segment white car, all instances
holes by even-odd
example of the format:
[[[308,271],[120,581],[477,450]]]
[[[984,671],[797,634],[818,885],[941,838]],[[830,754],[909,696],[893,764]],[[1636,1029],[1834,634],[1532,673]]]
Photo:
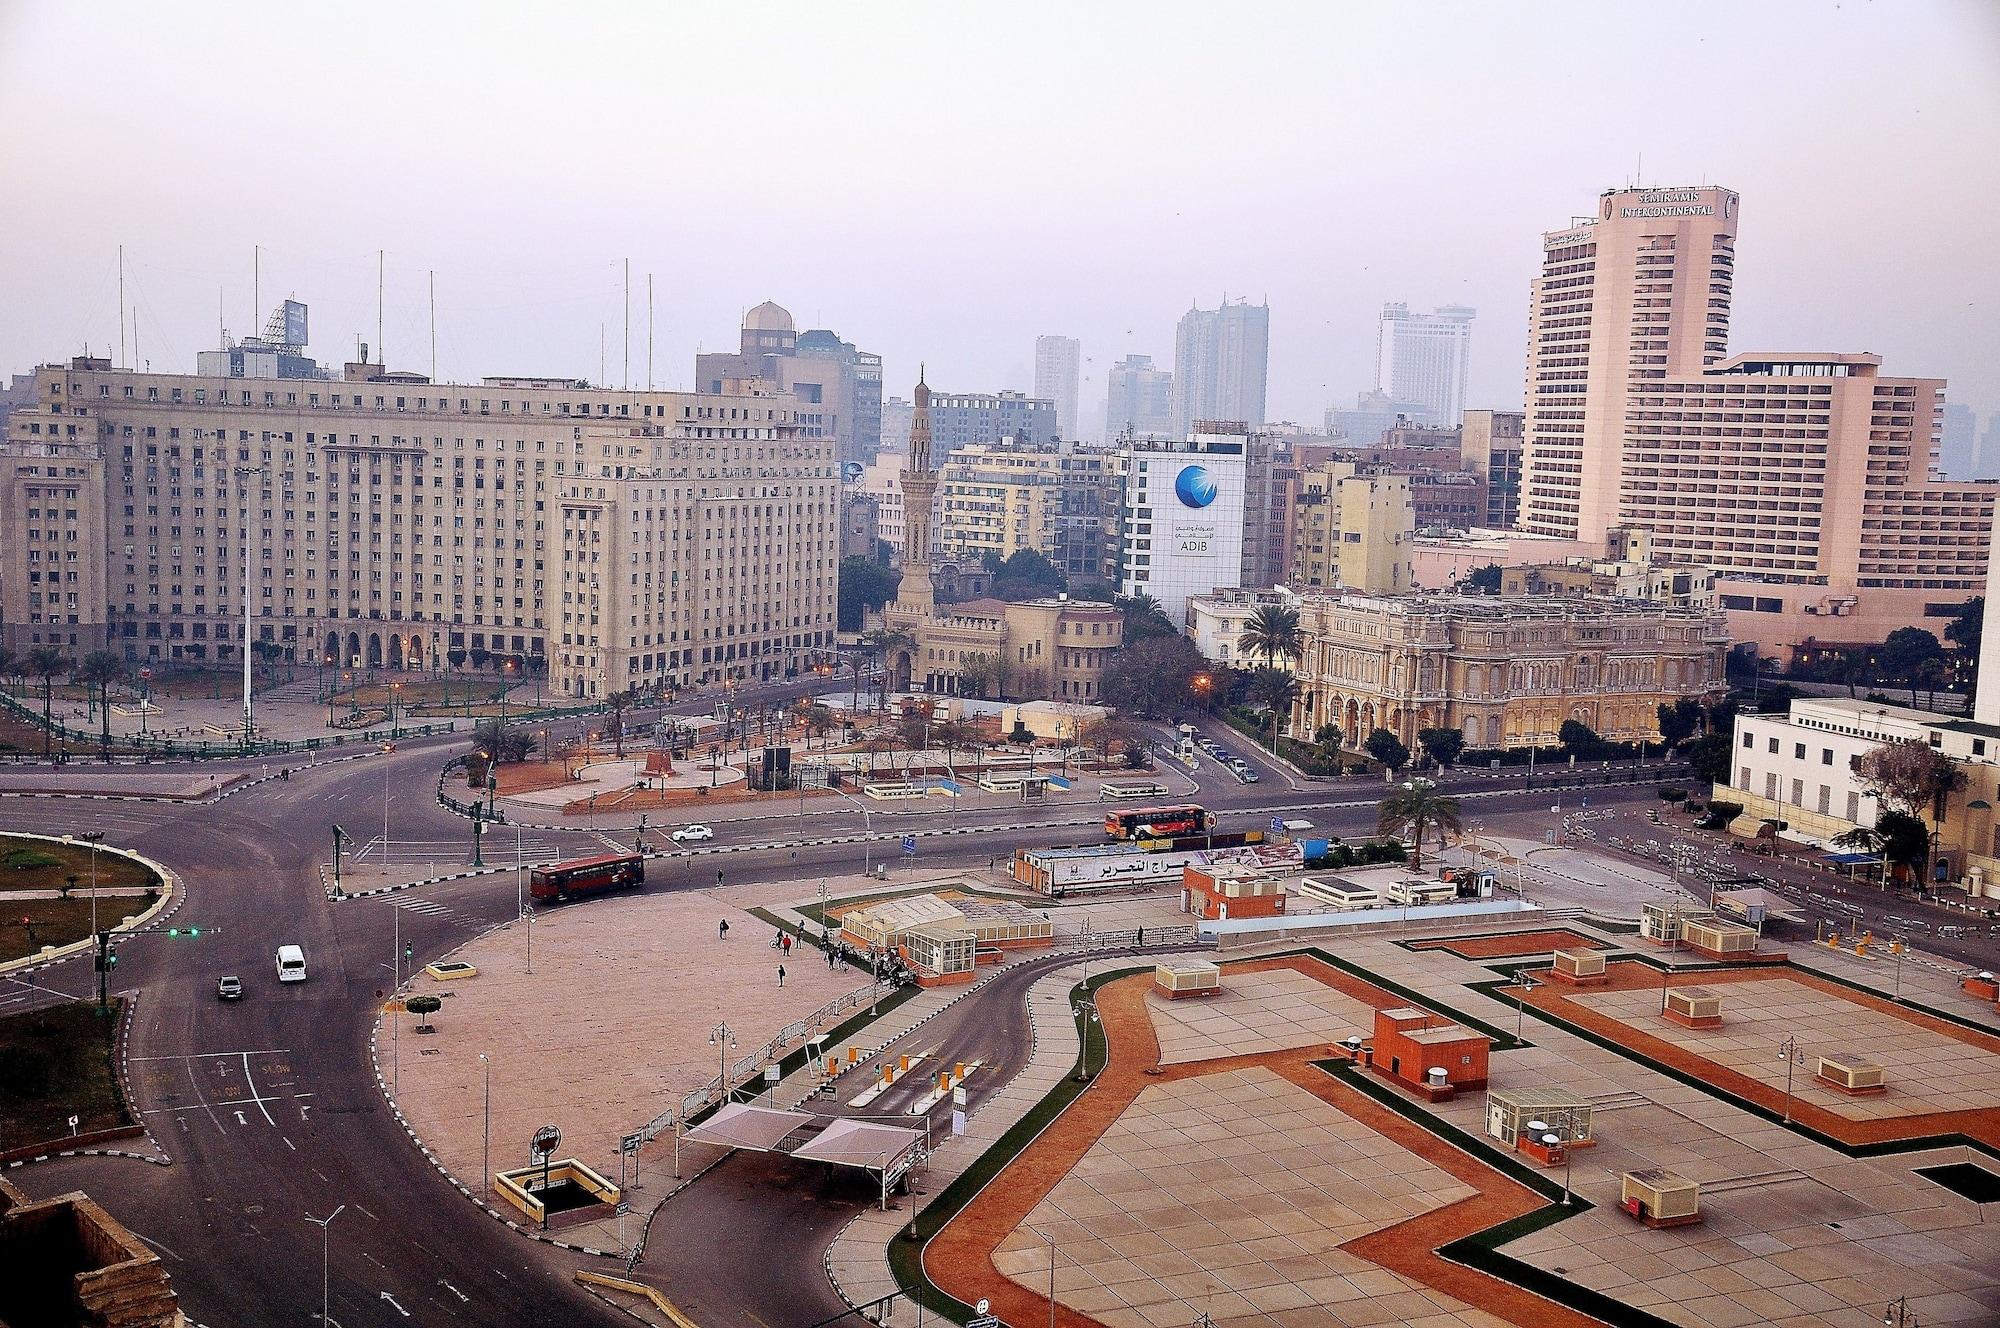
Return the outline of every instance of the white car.
[[[703,824],[691,824],[671,832],[670,838],[676,842],[686,843],[712,840],[715,836],[712,828]]]

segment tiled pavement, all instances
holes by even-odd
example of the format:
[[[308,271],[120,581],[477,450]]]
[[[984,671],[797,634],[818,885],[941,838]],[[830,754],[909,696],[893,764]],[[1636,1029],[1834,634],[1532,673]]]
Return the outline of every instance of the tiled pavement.
[[[2000,1054],[1862,1003],[1789,978],[1734,981],[1721,973],[1701,984],[1721,998],[1723,1027],[1703,1030],[1685,1028],[1661,1017],[1657,990],[1578,992],[1571,1000],[1775,1088],[1785,1087],[1787,1062],[1780,1046],[1794,1036],[1804,1062],[1792,1065],[1792,1092],[1801,1100],[1854,1120],[1882,1119],[1927,1112],[1969,1110],[2000,1104]],[[1886,1093],[1852,1097],[1815,1081],[1819,1054],[1854,1054],[1884,1067]]]
[[[1161,1046],[1161,1063],[1170,1064],[1316,1045],[1321,1047],[1355,1033],[1372,1033],[1372,1007],[1292,969],[1275,970],[1233,975],[1217,996],[1153,1002],[1153,1022]]]

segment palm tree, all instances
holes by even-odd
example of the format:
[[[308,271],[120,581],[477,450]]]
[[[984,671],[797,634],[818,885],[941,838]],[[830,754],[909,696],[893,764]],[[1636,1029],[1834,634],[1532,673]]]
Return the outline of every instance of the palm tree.
[[[1442,848],[1448,833],[1456,833],[1460,827],[1460,809],[1457,799],[1440,793],[1432,781],[1420,778],[1403,783],[1379,805],[1378,834],[1385,836],[1407,834],[1413,846],[1412,867],[1421,868],[1423,843],[1428,833],[1435,828]]]
[[[51,646],[41,646],[30,651],[24,662],[25,672],[40,679],[44,705],[44,760],[51,760],[53,735],[52,704],[53,678],[66,674],[72,669],[72,662],[61,650]]]
[[[1239,637],[1240,649],[1265,659],[1265,673],[1282,673],[1289,680],[1291,675],[1278,667],[1280,659],[1295,661],[1302,659],[1303,643],[1297,610],[1277,605],[1266,605],[1254,610]],[[1298,690],[1295,685],[1282,695],[1282,706],[1273,700],[1270,748],[1276,754],[1281,710],[1287,714]],[[1265,698],[1276,697],[1275,684],[1266,683]]]
[[[1276,753],[1278,737],[1277,733],[1280,716],[1288,714],[1300,695],[1302,687],[1296,677],[1287,670],[1267,667],[1259,669],[1251,678],[1245,692],[1252,703],[1267,706],[1271,712],[1271,750]]]
[[[22,664],[21,657],[6,647],[0,645],[0,685],[4,685],[5,680],[18,674],[21,670]]]
[[[86,655],[75,671],[75,679],[96,692],[101,721],[101,753],[105,761],[110,761],[109,708],[109,686],[125,678],[125,662],[110,651],[98,650]]]
[[[623,760],[624,717],[625,711],[634,705],[636,698],[631,689],[621,689],[610,694],[606,699],[614,741],[614,757],[619,760]]]
[[[895,651],[914,647],[915,639],[909,632],[899,629],[882,628],[868,632],[862,638],[862,643],[869,655],[881,663],[883,672],[878,696],[879,700],[878,709],[885,706],[889,678],[888,659]]]

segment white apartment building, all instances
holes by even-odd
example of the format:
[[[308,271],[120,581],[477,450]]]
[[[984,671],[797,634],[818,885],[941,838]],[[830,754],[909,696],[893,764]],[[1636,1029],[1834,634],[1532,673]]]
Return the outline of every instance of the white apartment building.
[[[1469,368],[1471,326],[1477,311],[1465,306],[1444,306],[1429,314],[1412,313],[1405,303],[1384,304],[1378,323],[1377,352],[1377,389],[1393,400],[1420,403],[1428,412],[1431,421],[1442,424],[1462,419]]]
[[[1220,664],[1241,668],[1257,668],[1265,662],[1262,657],[1246,654],[1241,645],[1241,637],[1251,618],[1263,607],[1298,608],[1299,598],[1283,588],[1263,590],[1232,587],[1189,598],[1185,613],[1185,632],[1207,658]]]
[[[1121,595],[1150,594],[1171,621],[1184,623],[1187,603],[1192,597],[1243,584],[1247,435],[1202,433],[1186,440],[1136,443],[1121,451],[1124,479]]]
[[[353,667],[442,668],[457,651],[517,657],[529,671],[547,668],[553,690],[587,698],[634,686],[773,676],[833,641],[840,502],[831,438],[805,436],[791,397],[607,391],[559,379],[490,378],[476,384],[441,384],[359,363],[338,379],[242,379],[116,371],[103,360],[80,359],[36,371],[32,404],[12,412],[0,454],[0,622],[10,648],[56,645],[71,655],[105,647],[136,661],[240,661],[247,586],[251,636],[287,660]]]

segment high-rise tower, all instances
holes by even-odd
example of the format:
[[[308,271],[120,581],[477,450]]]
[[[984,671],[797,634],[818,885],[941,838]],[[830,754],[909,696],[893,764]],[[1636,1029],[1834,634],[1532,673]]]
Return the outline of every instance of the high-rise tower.
[[[1532,533],[1601,542],[1609,528],[1622,522],[1618,509],[1631,395],[1635,385],[1694,375],[1725,358],[1729,328],[1739,196],[1723,188],[1607,190],[1595,215],[1544,235],[1542,267],[1532,286],[1525,402],[1521,527]]]

